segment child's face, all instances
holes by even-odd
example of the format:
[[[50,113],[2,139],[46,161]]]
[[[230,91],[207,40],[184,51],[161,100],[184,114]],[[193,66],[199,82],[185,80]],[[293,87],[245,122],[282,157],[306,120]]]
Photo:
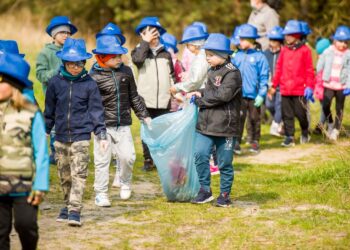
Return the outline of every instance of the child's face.
[[[12,86],[6,82],[0,82],[0,101],[5,101],[9,99],[10,99],[13,93]]]
[[[158,46],[160,42],[159,38],[160,36],[160,34],[157,28],[148,26],[148,27],[145,28],[142,33],[143,36],[147,36],[146,40],[149,41],[149,44],[151,48],[154,48]],[[150,39],[152,40],[147,40]]]
[[[150,41],[150,47],[153,48],[157,47],[159,45],[160,41],[159,42],[159,37],[157,38],[155,38]]]
[[[285,35],[285,40],[288,45],[290,45],[295,43],[300,40],[294,36],[290,35]]]
[[[242,50],[246,50],[249,49],[254,48],[254,44],[250,43],[252,42],[247,39],[241,38],[240,39],[240,47]]]
[[[85,62],[81,61],[77,62],[66,62],[65,65],[66,70],[72,75],[75,76],[79,75],[83,70],[85,65]]]
[[[122,63],[122,55],[115,55],[115,57],[111,58],[107,61],[104,64],[109,68],[115,68],[120,64]]]
[[[223,64],[225,61],[225,59],[221,57],[210,51],[206,50],[205,53],[206,53],[206,57],[207,61],[211,67],[213,67]]]
[[[192,44],[187,43],[186,46],[189,51],[194,54],[198,54],[199,50],[200,50],[199,47]]]
[[[269,40],[269,44],[270,48],[275,49],[279,49],[281,46],[281,42],[276,40]]]
[[[72,35],[68,32],[62,31],[64,32],[60,32],[55,35],[54,39],[54,43],[59,46],[63,46],[67,38],[71,36]]]
[[[334,46],[335,46],[337,50],[341,51],[345,51],[348,47],[348,41],[342,41],[334,40]]]

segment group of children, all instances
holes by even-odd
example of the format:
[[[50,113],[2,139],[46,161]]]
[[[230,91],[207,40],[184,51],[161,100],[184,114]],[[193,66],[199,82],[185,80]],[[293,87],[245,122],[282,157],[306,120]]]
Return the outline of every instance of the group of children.
[[[156,17],[145,17],[135,29],[142,40],[131,53],[132,61],[137,69],[137,82],[131,68],[123,64],[122,56],[129,51],[123,46],[126,40],[117,24],[109,23],[96,36],[95,61],[89,72],[85,69],[86,61],[93,56],[86,51],[85,40],[70,38],[78,30],[66,16],[59,16],[52,19],[46,30],[53,42],[46,45],[37,58],[36,75],[43,86],[45,97],[44,120],[36,104],[28,77],[30,67],[18,50],[16,41],[0,41],[0,215],[7,220],[0,220],[0,245],[9,246],[9,235],[12,223],[12,207],[14,212],[15,222],[22,244],[35,249],[38,237],[36,219],[37,207],[48,188],[49,161],[57,164],[58,172],[64,203],[56,220],[74,226],[81,226],[82,201],[88,170],[91,133],[94,132],[95,204],[102,207],[112,206],[108,196],[109,178],[109,168],[112,161],[117,166],[113,186],[120,187],[120,198],[127,201],[132,195],[132,171],[136,156],[131,130],[131,108],[144,124],[151,127],[152,119],[178,109],[186,98],[192,98],[199,109],[194,158],[201,188],[191,202],[197,204],[207,203],[213,200],[210,184],[210,160],[212,155],[220,173],[220,192],[214,205],[224,207],[231,206],[230,196],[234,175],[232,162],[234,153],[240,154],[245,122],[247,118],[247,141],[251,146],[250,151],[256,153],[260,151],[261,106],[266,105],[273,117],[270,133],[274,135],[285,135],[282,146],[294,146],[294,118],[298,118],[301,129],[301,144],[309,141],[310,120],[308,100],[313,102],[314,89],[318,87],[322,106],[322,118],[317,128],[327,126],[329,139],[338,139],[343,114],[345,97],[350,94],[350,52],[347,47],[347,42],[350,38],[350,29],[345,26],[338,27],[333,37],[333,45],[322,43],[317,64],[317,82],[315,77],[312,52],[306,40],[310,30],[306,23],[294,20],[288,21],[285,27],[274,27],[268,34],[270,48],[262,52],[256,42],[259,36],[255,27],[249,24],[238,26],[230,39],[219,33],[208,34],[205,24],[196,22],[186,28],[180,43],[186,45],[183,63],[177,57],[177,39],[167,32]],[[155,167],[147,145],[143,143],[144,171],[150,171]],[[336,100],[336,117],[332,116],[330,108],[334,96]],[[46,139],[50,135],[51,153],[48,157]]]

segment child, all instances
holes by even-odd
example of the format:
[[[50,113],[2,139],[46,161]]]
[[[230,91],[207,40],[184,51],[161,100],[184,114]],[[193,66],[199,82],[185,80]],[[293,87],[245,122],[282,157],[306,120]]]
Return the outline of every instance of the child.
[[[57,16],[52,18],[49,24],[46,29],[47,34],[52,37],[53,41],[54,42],[46,44],[39,54],[37,58],[36,65],[36,76],[40,83],[41,82],[44,93],[45,94],[47,88],[47,84],[50,79],[59,72],[59,68],[62,63],[60,59],[56,55],[57,52],[61,50],[67,38],[76,33],[77,29],[71,22],[68,17],[64,16]],[[55,150],[54,145],[55,137],[55,133],[54,128],[50,135],[50,147],[51,151],[50,158],[50,163],[55,165]]]
[[[19,53],[18,45],[16,41],[12,40],[0,40],[0,55],[3,52],[5,52],[19,55],[19,56],[23,57],[26,55]]]
[[[184,71],[184,68],[181,62],[178,58],[177,55],[178,51],[177,46],[177,42],[176,37],[168,33],[164,33],[161,37],[161,42],[165,47],[165,48],[171,55],[174,68],[175,78],[175,84],[182,81],[181,76]],[[180,104],[183,100],[181,92],[179,95],[174,98],[171,99],[171,110],[172,112],[177,111],[179,107],[179,102]]]
[[[324,127],[326,120],[322,107],[322,101],[324,97],[324,89],[322,77],[323,71],[319,71],[316,75],[316,80],[315,89],[314,94],[315,92],[315,98],[319,100],[320,102],[321,107],[320,112],[320,118],[318,123],[313,131],[313,134],[319,135],[323,135]],[[327,38],[318,38],[316,41],[316,46],[315,46],[318,57],[331,45],[330,40]]]
[[[186,47],[185,48],[183,51],[182,58],[182,63],[185,69],[185,71],[182,75],[183,80],[187,80],[188,77],[187,76],[190,70],[191,65],[195,55]],[[201,27],[206,34],[209,35],[207,27],[205,23],[196,21],[197,22],[193,22],[190,26],[197,26]]]
[[[343,92],[347,85],[350,85],[350,51],[347,44],[350,39],[350,31],[348,27],[344,26],[339,26],[336,31],[333,37],[334,41],[332,46],[325,50],[321,56],[317,64],[317,72],[323,71],[322,76],[324,91],[324,97],[322,103],[323,112],[328,122],[328,131],[327,135],[330,140],[336,141],[339,135],[343,116],[345,97]],[[332,118],[331,109],[332,99],[335,98],[336,104],[336,114],[335,119]]]
[[[174,74],[174,69],[170,53],[166,51],[164,47],[159,40],[160,35],[164,34],[166,31],[160,24],[157,17],[145,17],[136,28],[136,33],[141,36],[142,40],[141,42],[131,53],[133,63],[138,67],[138,73],[137,88],[140,95],[144,98],[147,109],[152,119],[158,116],[168,113],[170,110],[170,97],[169,88],[175,83]],[[148,148],[146,144],[142,143],[143,147],[144,164],[143,169],[145,171],[150,171],[154,169],[153,162]]]
[[[232,55],[232,59],[238,51],[239,49],[240,42],[239,38],[240,26],[236,26],[234,30],[233,31],[232,35],[230,39],[231,45],[232,50],[234,51]]]
[[[57,56],[62,59],[63,64],[60,68],[60,72],[49,80],[45,103],[45,110],[46,134],[50,133],[54,125],[56,126],[56,140],[54,145],[56,150],[56,158],[59,176],[64,195],[64,201],[66,206],[62,208],[57,218],[57,222],[64,222],[68,220],[68,224],[72,226],[81,226],[81,215],[83,194],[88,173],[89,151],[92,130],[98,139],[100,148],[104,151],[107,147],[106,132],[102,103],[98,88],[95,81],[89,76],[84,68],[87,59],[91,58],[92,55],[86,52],[85,44],[84,40],[67,38],[62,50],[57,52]]]
[[[49,190],[49,160],[45,132],[44,122],[41,114],[37,106],[29,101],[22,93],[25,88],[32,88],[32,82],[28,80],[28,76],[30,69],[29,64],[19,55],[9,53],[5,52],[0,55],[0,219],[0,243],[1,249],[10,249],[10,235],[12,227],[12,222],[14,217],[14,225],[19,237],[23,249],[36,249],[39,236],[37,220],[38,206],[42,201],[44,193]]]
[[[222,34],[210,34],[203,48],[206,50],[207,60],[211,67],[208,72],[208,80],[204,89],[189,93],[187,97],[196,96],[195,102],[199,109],[198,121],[196,126],[195,159],[195,163],[201,187],[198,194],[192,201],[192,203],[199,204],[210,202],[213,198],[210,186],[210,177],[209,162],[212,146],[215,145],[217,154],[220,171],[220,194],[216,201],[216,205],[222,207],[227,207],[231,205],[230,194],[234,176],[232,163],[233,157],[233,146],[239,134],[240,111],[242,82],[239,70],[232,65],[229,56],[233,53],[230,49],[230,40]]]
[[[189,51],[194,54],[194,58],[192,62],[190,67],[188,79],[186,81],[182,81],[178,83],[170,88],[170,92],[174,95],[180,91],[189,92],[195,91],[203,87],[204,82],[206,78],[207,73],[209,66],[206,59],[205,51],[201,49],[205,42],[208,36],[200,26],[191,25],[187,27],[184,32],[182,39],[181,44],[185,44]]]
[[[273,80],[273,86],[270,90],[270,94],[275,94],[277,88],[279,85],[282,98],[282,118],[285,130],[285,140],[281,145],[285,147],[295,146],[294,137],[295,130],[294,123],[294,118],[297,117],[299,121],[302,132],[301,134],[300,143],[303,144],[310,141],[310,137],[308,132],[309,122],[307,115],[307,101],[313,101],[313,91],[315,84],[315,78],[313,69],[311,51],[301,40],[303,32],[300,23],[295,20],[289,20],[286,25],[283,32],[285,36],[286,46],[282,47],[278,61],[275,70],[275,74]]]
[[[283,29],[276,25],[273,29],[268,32],[267,36],[269,39],[269,49],[263,52],[266,57],[269,64],[269,67],[271,72],[270,79],[272,79],[274,75],[275,71],[276,64],[280,53],[281,48],[283,44],[284,37],[282,33]],[[278,87],[274,96],[268,94],[266,100],[266,107],[270,112],[273,118],[272,123],[270,127],[270,134],[276,136],[281,136],[282,126],[281,96],[279,89]],[[269,82],[269,87],[271,87],[271,82]]]
[[[244,125],[247,114],[248,116],[247,126],[248,130],[248,141],[251,145],[250,152],[257,153],[261,150],[259,146],[261,124],[260,107],[264,102],[267,91],[269,72],[269,66],[266,58],[262,52],[255,49],[255,40],[259,37],[257,33],[257,29],[253,26],[249,24],[242,24],[240,28],[239,36],[240,40],[240,49],[232,60],[233,64],[238,67],[242,75],[243,87],[243,97],[241,111],[240,134],[235,146],[235,153],[241,154],[240,144],[242,139],[244,129]]]
[[[131,117],[131,108],[133,109],[140,120],[149,124],[151,120],[144,103],[142,99],[138,94],[132,72],[130,68],[122,63],[122,55],[127,53],[127,49],[121,46],[115,36],[105,35],[97,38],[97,47],[93,52],[96,56],[97,61],[93,66],[90,75],[97,83],[102,98],[102,102],[105,110],[104,114],[107,128],[107,138],[109,145],[106,153],[102,154],[98,139],[95,136],[94,143],[95,179],[94,188],[96,193],[95,204],[102,207],[109,207],[111,204],[108,196],[109,168],[113,152],[118,158],[120,166],[120,181],[121,185],[120,194],[121,199],[125,200],[130,198],[131,194],[131,189],[132,171],[136,156],[130,126],[132,122]]]

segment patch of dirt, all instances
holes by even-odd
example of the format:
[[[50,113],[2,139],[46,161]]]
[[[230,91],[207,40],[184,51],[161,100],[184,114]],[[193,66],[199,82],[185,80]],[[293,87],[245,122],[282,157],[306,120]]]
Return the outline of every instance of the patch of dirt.
[[[316,204],[317,205],[309,204],[302,204],[304,205],[290,206],[284,206],[272,209],[267,209],[261,210],[261,212],[272,213],[279,213],[295,211],[301,212],[305,211],[314,210],[323,210],[332,213],[339,213],[343,214],[345,213],[349,213],[350,211],[339,209],[334,208],[326,205],[322,205]]]
[[[293,162],[298,161],[303,158],[308,157],[312,155],[319,155],[322,151],[322,145],[313,145],[312,147],[306,148],[301,148],[297,146],[291,148],[269,149],[263,150],[257,155],[250,155],[243,158],[245,163],[256,164],[285,164]],[[306,161],[301,161],[304,163]]]
[[[259,212],[259,208],[260,209],[258,204],[254,202],[241,201],[235,200],[237,201],[233,201],[233,207],[236,207],[242,209],[242,215],[245,216],[253,216]]]
[[[312,144],[308,147],[303,147],[297,146],[290,148],[263,149],[262,149],[260,153],[256,155],[249,155],[238,158],[240,162],[241,160],[245,163],[256,164],[262,165],[260,164],[280,164],[278,165],[291,163],[306,164],[312,161],[313,157],[311,156],[317,156],[317,160],[329,160],[329,155],[334,154],[335,152],[339,153],[338,151],[340,147],[347,147],[350,145],[350,141],[341,141],[334,143],[338,147],[332,147],[332,145],[324,144]]]
[[[117,224],[135,226],[142,225],[146,223],[151,224],[156,220],[138,221],[129,220],[123,215],[133,213],[140,213],[148,208],[148,201],[153,199],[162,194],[161,188],[157,185],[149,182],[135,182],[132,187],[133,191],[131,199],[127,201],[122,201],[119,196],[119,189],[110,189],[109,195],[112,202],[112,206],[108,208],[103,208],[95,206],[94,201],[94,194],[90,200],[84,200],[84,207],[82,213],[83,228],[70,227],[65,223],[59,223],[55,221],[62,204],[50,204],[51,210],[41,210],[38,221],[40,238],[38,248],[43,249],[69,249],[80,250],[97,249],[102,246],[105,249],[115,249],[126,238],[122,231],[118,228]],[[134,250],[140,248],[146,240],[135,236],[135,238],[129,242]],[[14,230],[11,236],[12,249],[21,249],[18,236]],[[148,242],[156,242],[160,240],[155,237],[146,237]]]

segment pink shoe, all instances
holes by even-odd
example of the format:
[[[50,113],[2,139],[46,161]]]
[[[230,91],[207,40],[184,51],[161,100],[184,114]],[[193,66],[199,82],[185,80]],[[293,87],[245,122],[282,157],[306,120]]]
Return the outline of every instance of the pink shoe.
[[[211,175],[216,175],[220,174],[220,172],[218,166],[210,165],[210,169]]]

